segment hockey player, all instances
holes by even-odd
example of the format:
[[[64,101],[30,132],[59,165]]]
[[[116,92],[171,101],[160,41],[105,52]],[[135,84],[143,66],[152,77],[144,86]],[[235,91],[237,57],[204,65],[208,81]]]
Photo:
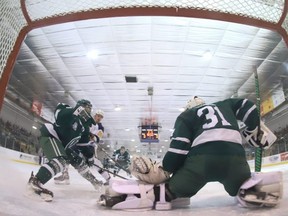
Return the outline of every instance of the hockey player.
[[[70,163],[80,174],[84,178],[91,182],[96,189],[102,186],[102,182],[97,180],[90,171],[86,161],[76,152],[74,148],[85,132],[85,128],[88,128],[88,135],[89,133],[89,127],[96,122],[94,120],[90,115],[92,106],[90,101],[82,99],[78,101],[75,107],[73,108],[65,104],[58,104],[55,111],[55,124],[50,124],[46,123],[40,128],[41,136],[39,140],[45,156],[49,159],[48,163],[42,165],[35,176],[32,173],[28,183],[28,190],[34,194],[39,196],[46,201],[52,201],[54,193],[42,186],[46,183],[56,174],[63,171],[66,163]]]
[[[104,128],[101,122],[104,117],[104,111],[100,109],[97,109],[93,117],[96,123],[96,124],[91,126],[90,128],[90,132],[91,138],[92,139],[97,143],[99,143],[103,136],[104,132]],[[96,148],[95,151],[97,150]]]
[[[118,149],[114,152],[112,156],[115,161],[115,168],[114,172],[117,173],[119,172],[122,167],[125,170],[127,170],[130,164],[130,156],[128,152],[123,145],[122,147],[121,145],[120,149]]]
[[[104,112],[100,109],[95,112],[93,116],[95,123],[96,124],[92,124],[89,128],[89,125],[87,126],[82,134],[81,138],[77,144],[73,146],[73,148],[74,152],[78,153],[80,157],[84,157],[83,158],[87,163],[90,167],[94,165],[95,162],[101,168],[102,164],[97,158],[97,145],[102,137],[104,132],[104,128],[101,122],[104,116]],[[69,164],[67,164],[64,168],[64,169],[60,176],[54,178],[54,180],[55,184],[59,184],[66,185],[70,184],[70,179],[68,170]],[[96,169],[103,177],[106,181],[110,178],[109,174],[100,169]],[[93,157],[95,156],[96,158]]]
[[[268,148],[275,142],[276,138],[274,134],[261,122],[255,105],[250,101],[246,99],[229,99],[211,104],[205,104],[201,98],[194,97],[187,102],[186,111],[180,114],[176,120],[171,140],[170,146],[162,161],[163,165],[154,162],[144,157],[133,157],[131,168],[131,173],[145,184],[138,182],[134,183],[128,182],[112,182],[110,189],[107,194],[100,197],[100,201],[103,205],[110,206],[114,209],[123,209],[152,208],[156,202],[155,208],[160,210],[163,209],[170,209],[175,198],[185,198],[189,199],[193,196],[204,186],[209,182],[216,181],[220,182],[230,196],[236,196],[240,204],[247,207],[274,206],[278,204],[282,196],[282,172],[260,173],[255,173],[251,174],[249,166],[246,160],[245,152],[242,143],[241,133],[238,127],[237,119],[244,122],[247,126],[242,133],[247,142],[255,147]]]
[[[97,153],[98,145],[101,145],[101,140],[103,136],[104,132],[104,128],[101,122],[104,117],[104,111],[100,109],[97,109],[93,117],[96,123],[96,124],[91,126],[90,129],[90,138],[94,147],[95,156],[94,159],[94,163],[96,170],[97,168],[97,172],[99,172],[106,181],[104,184],[104,185],[108,185],[109,184],[110,176],[108,172],[103,170],[104,165],[102,163],[98,158]],[[101,167],[103,168],[98,168]]]

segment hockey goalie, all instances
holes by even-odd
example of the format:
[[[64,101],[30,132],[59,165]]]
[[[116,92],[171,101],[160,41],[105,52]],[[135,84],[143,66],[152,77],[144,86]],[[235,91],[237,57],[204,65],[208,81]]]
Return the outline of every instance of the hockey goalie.
[[[132,162],[139,163],[145,165],[140,167],[132,165],[132,174],[140,180],[125,180],[115,179],[111,180],[109,187],[106,189],[106,193],[101,195],[98,203],[103,206],[109,207],[115,210],[139,210],[139,211],[155,209],[156,210],[169,210],[173,208],[185,207],[190,205],[190,197],[177,197],[169,190],[169,173],[165,172],[156,162],[152,162],[149,158],[136,156]],[[252,173],[250,178],[247,179],[241,186],[236,196],[236,200],[240,206],[252,208],[267,207],[274,207],[278,205],[282,197],[283,191],[282,178],[282,174],[279,170],[274,172],[260,173]]]
[[[242,144],[242,135],[251,146],[267,149],[275,142],[276,137],[260,119],[255,104],[247,99],[231,98],[211,104],[207,104],[200,97],[194,97],[187,102],[186,110],[177,117],[169,148],[164,157],[162,162],[154,162],[148,158],[134,155],[130,168],[132,175],[136,177],[138,181],[112,181],[107,191],[100,197],[99,204],[116,209],[145,209],[168,210],[177,205],[189,205],[190,199],[194,195],[209,182],[220,182],[229,195],[236,198],[237,202],[244,207],[274,207],[279,203],[282,197],[282,172],[251,173]],[[243,131],[239,130],[237,121],[241,121],[247,126]]]

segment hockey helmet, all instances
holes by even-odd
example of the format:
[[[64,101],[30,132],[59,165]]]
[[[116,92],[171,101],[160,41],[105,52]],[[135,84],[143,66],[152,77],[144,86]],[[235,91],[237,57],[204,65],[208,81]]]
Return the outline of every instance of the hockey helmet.
[[[91,108],[92,108],[92,105],[90,101],[85,99],[80,99],[82,100],[78,100],[76,105],[77,107],[81,106],[86,107],[87,106]]]
[[[88,112],[90,114],[92,109],[92,105],[90,101],[85,99],[80,99],[82,100],[78,100],[76,105],[76,109],[77,108],[81,106],[84,108],[85,108],[86,112]]]
[[[98,109],[97,111],[96,109],[95,115],[99,115],[103,117],[104,119],[104,111],[100,109]]]
[[[190,109],[197,106],[204,104],[205,102],[204,100],[196,96],[195,95],[192,99],[188,100],[186,106],[185,105],[185,110]]]

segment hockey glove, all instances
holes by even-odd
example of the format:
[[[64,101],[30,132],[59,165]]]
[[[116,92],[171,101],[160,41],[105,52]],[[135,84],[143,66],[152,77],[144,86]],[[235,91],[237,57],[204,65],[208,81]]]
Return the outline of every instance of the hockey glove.
[[[134,176],[140,180],[147,183],[154,184],[159,184],[165,182],[166,180],[170,178],[170,173],[166,171],[164,171],[160,163],[155,161],[153,162],[150,158],[138,156],[134,156],[130,167],[131,173]]]
[[[91,140],[96,143],[99,143],[100,141],[100,139],[96,134],[90,133],[90,140]]]
[[[260,126],[260,130],[258,130],[258,127],[251,131],[246,129],[243,132],[242,130],[242,134],[245,139],[250,145],[254,147],[258,147],[262,148],[267,149],[275,142],[277,138],[273,132],[261,121]]]

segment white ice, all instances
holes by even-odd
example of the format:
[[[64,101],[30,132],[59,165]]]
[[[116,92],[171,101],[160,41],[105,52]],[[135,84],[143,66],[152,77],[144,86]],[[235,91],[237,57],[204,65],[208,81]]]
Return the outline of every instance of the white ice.
[[[207,184],[198,194],[191,198],[191,203],[189,207],[170,210],[172,211],[157,211],[153,210],[144,212],[132,212],[111,210],[101,207],[96,204],[99,197],[100,193],[95,192],[94,188],[72,168],[70,168],[70,185],[55,185],[52,179],[44,186],[54,192],[54,200],[50,203],[34,200],[25,196],[25,190],[27,182],[30,176],[31,171],[38,172],[39,166],[35,165],[25,164],[13,161],[0,154],[0,195],[0,216],[79,216],[106,216],[110,215],[127,216],[150,216],[154,214],[169,216],[187,215],[196,216],[245,216],[272,216],[270,215],[284,216],[288,216],[288,194],[287,190],[288,182],[288,165],[280,165],[262,169],[262,171],[280,170],[283,171],[284,187],[284,194],[283,199],[279,206],[269,209],[252,209],[242,208],[237,205],[233,197],[228,195],[220,184],[215,182]]]

